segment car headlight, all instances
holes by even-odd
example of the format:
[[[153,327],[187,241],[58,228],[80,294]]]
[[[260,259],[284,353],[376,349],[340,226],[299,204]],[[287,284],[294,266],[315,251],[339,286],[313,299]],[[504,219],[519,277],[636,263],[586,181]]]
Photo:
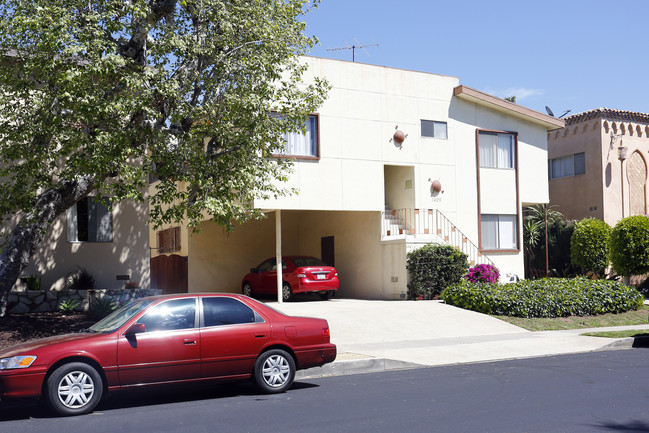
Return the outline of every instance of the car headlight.
[[[37,357],[32,355],[28,355],[26,356],[17,356],[6,358],[0,359],[0,370],[10,369],[14,369],[27,368],[33,364]]]

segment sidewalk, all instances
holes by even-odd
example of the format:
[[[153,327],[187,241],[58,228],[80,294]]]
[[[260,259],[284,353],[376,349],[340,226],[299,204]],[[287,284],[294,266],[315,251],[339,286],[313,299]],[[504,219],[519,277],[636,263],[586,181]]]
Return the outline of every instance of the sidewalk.
[[[270,306],[290,315],[320,317],[328,320],[331,332],[331,341],[337,345],[338,355],[335,362],[323,367],[298,372],[297,378],[352,374],[397,369],[481,362],[625,348],[631,348],[634,339],[616,339],[580,336],[591,329],[532,332],[486,315],[458,308],[435,301],[373,301],[346,299],[333,299],[329,301],[311,301],[283,303],[270,302]],[[649,329],[649,324],[615,328],[596,328],[595,331],[615,329]]]

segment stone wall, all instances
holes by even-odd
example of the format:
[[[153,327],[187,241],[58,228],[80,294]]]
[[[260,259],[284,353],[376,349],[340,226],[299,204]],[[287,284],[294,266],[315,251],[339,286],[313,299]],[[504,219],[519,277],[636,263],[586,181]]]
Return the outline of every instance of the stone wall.
[[[114,302],[117,305],[123,305],[134,299],[149,296],[161,295],[161,290],[151,289],[133,288],[135,289],[111,289],[89,290],[56,291],[52,290],[48,291],[18,291],[9,293],[7,297],[7,307],[6,312],[10,314],[18,314],[36,312],[54,312],[59,311],[59,307],[61,303],[70,300],[76,301],[79,305],[77,309],[81,311],[89,311],[91,303],[97,300],[105,300]]]

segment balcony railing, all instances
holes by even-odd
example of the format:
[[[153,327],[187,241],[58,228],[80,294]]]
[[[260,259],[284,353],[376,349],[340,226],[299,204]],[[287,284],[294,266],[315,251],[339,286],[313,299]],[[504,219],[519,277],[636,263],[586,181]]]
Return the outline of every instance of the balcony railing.
[[[482,264],[494,264],[489,258],[481,253],[478,247],[466,236],[444,215],[438,209],[399,209],[383,211],[382,226],[382,239],[388,239],[395,236],[406,235],[416,236],[421,235],[435,237],[465,253],[471,265]]]

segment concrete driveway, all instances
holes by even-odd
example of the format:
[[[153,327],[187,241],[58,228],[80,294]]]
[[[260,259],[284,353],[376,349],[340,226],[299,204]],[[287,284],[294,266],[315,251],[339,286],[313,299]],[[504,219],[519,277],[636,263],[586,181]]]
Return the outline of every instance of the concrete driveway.
[[[365,369],[373,371],[382,369],[457,364],[583,352],[631,345],[616,340],[578,335],[588,330],[532,332],[486,315],[454,307],[438,301],[380,301],[345,299],[334,299],[327,301],[308,300],[286,303],[268,302],[269,305],[289,315],[319,317],[327,319],[330,325],[332,342],[337,345],[339,354],[332,374],[347,374],[346,369],[355,372]],[[371,365],[362,368],[363,363]]]

